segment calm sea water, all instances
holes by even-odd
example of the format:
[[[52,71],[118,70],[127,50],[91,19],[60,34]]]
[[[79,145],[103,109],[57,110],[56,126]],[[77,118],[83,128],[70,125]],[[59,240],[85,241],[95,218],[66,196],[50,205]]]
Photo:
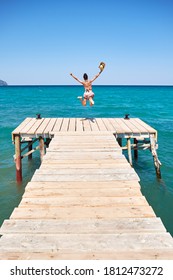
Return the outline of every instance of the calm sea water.
[[[134,167],[139,176],[141,181],[142,191],[149,203],[153,208],[157,216],[161,217],[162,221],[169,232],[173,235],[173,151],[173,87],[157,86],[96,86],[92,89],[95,93],[95,107],[82,107],[79,101],[76,97],[84,92],[81,86],[23,86],[19,87],[15,86],[9,86],[7,87],[0,87],[0,224],[2,224],[3,220],[8,218],[20,201],[26,185],[31,178],[35,169],[40,166],[39,152],[34,153],[32,162],[28,162],[27,159],[23,160],[23,181],[22,185],[18,186],[15,181],[15,166],[13,161],[14,147],[11,140],[11,132],[17,126],[27,117],[35,117],[37,113],[41,113],[42,117],[124,117],[125,114],[129,113],[131,117],[136,117],[140,118],[158,130],[158,138],[159,148],[158,152],[159,158],[162,163],[161,171],[162,173],[162,179],[158,180],[155,175],[155,171],[151,154],[149,151],[140,151],[138,161],[134,162]]]

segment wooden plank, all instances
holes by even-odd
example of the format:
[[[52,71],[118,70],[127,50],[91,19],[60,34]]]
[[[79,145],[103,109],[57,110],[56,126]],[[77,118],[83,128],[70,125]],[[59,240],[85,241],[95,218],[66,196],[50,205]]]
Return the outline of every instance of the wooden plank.
[[[91,145],[96,146],[98,146],[97,145],[102,147],[107,146],[115,147],[119,147],[119,145],[116,140],[112,139],[99,139],[99,141],[96,140],[99,138],[95,138],[93,135],[93,139],[84,137],[82,142],[82,139],[78,137],[75,137],[69,136],[69,140],[65,139],[62,141],[64,139],[52,139],[50,145],[53,146],[64,146],[68,145],[72,147],[75,147],[80,145],[83,146],[90,146],[91,148]]]
[[[76,131],[81,132],[83,131],[83,124],[82,119],[78,118],[76,120]]]
[[[104,123],[108,131],[113,131],[115,134],[116,130],[115,128],[109,120],[108,118],[103,118],[102,120]]]
[[[71,146],[70,143],[50,143],[49,146],[49,150],[47,151],[54,150],[56,151],[61,150],[79,150],[83,149],[88,150],[88,149],[92,151],[93,149],[93,152],[96,148],[98,151],[98,149],[102,150],[107,149],[114,150],[118,150],[122,151],[121,147],[118,144],[116,145],[109,143],[104,144],[100,143],[96,144],[98,143],[73,143]]]
[[[42,169],[46,168],[51,169],[62,169],[66,168],[67,169],[84,169],[91,168],[89,169],[100,168],[118,168],[116,167],[123,168],[128,168],[130,167],[128,162],[124,162],[118,161],[120,162],[115,161],[111,163],[105,163],[99,162],[98,164],[97,160],[95,163],[87,163],[83,162],[81,166],[81,163],[73,163],[73,164],[69,162],[67,163],[55,162],[53,163],[49,162],[45,162],[45,160],[44,159],[40,168]]]
[[[44,120],[38,128],[36,129],[35,134],[38,136],[44,136],[44,134],[50,135],[49,134],[49,132],[55,121],[55,119],[52,120],[51,118],[45,118]],[[50,123],[50,127],[49,125]]]
[[[56,122],[54,126],[52,131],[51,132],[52,134],[56,134],[55,133],[60,131],[63,119],[62,118],[58,118],[57,117]]]
[[[46,154],[46,156],[47,160],[50,156],[50,158],[55,158],[59,159],[64,156],[69,155],[69,159],[71,159],[71,155],[75,155],[73,159],[78,158],[81,154],[81,158],[83,153],[83,158],[84,162],[88,157],[94,159],[94,156],[94,155],[97,156],[98,153],[98,159],[96,157],[95,159],[98,163],[102,163],[103,162],[98,160],[101,158],[104,160],[104,154],[106,159],[108,155],[115,156],[115,158],[117,154],[117,159],[120,158],[120,159],[124,157],[123,153],[122,155],[122,150],[119,148],[113,148],[111,149],[106,147],[102,149],[98,147],[91,149],[89,147],[85,149],[79,148],[74,148],[70,150],[70,148],[55,148],[50,147]],[[125,157],[124,164],[126,159]],[[89,155],[92,153],[93,155]],[[86,159],[85,157],[86,155]]]
[[[54,133],[55,137],[54,140],[57,137],[61,138],[61,136],[66,136],[67,140],[69,136],[73,136],[77,137],[78,136],[83,137],[87,136],[91,138],[94,136],[100,137],[104,137],[103,138],[107,136],[108,138],[112,138],[113,140],[114,135],[112,131],[106,131],[108,130],[103,131],[99,132],[101,131],[85,131],[84,132],[83,127],[82,125],[82,129],[80,132],[79,130],[73,131],[68,131],[68,135],[67,132],[63,131],[55,131]],[[80,123],[80,127],[81,126],[82,120],[77,118],[76,121],[76,123],[78,119]]]
[[[104,131],[108,132],[106,127],[103,121],[104,120],[100,118],[96,118],[97,126],[98,124],[99,129],[102,133],[103,135],[103,132],[106,132]]]
[[[106,219],[108,220],[114,218],[124,218],[124,217],[128,218],[132,217],[135,218],[140,217],[138,218],[151,217],[155,217],[155,213],[154,212],[150,206],[145,206],[141,205],[139,206],[107,207],[70,207],[64,208],[60,207],[36,208],[15,208],[11,216],[10,215],[10,219],[34,219],[38,220],[43,219],[58,219],[62,220],[67,218],[71,219],[86,218],[94,219],[92,218],[102,219]]]
[[[50,118],[46,118],[42,121],[41,125],[36,128],[35,133],[37,136],[43,135],[43,133],[45,130],[47,126],[51,119]]]
[[[84,137],[83,141],[79,138],[70,137],[71,141],[70,143],[69,139],[67,142],[65,138],[64,141],[56,139],[56,141],[51,140],[50,144],[49,145],[50,148],[63,148],[80,149],[78,148],[86,149],[90,148],[91,149],[97,148],[97,147],[102,149],[105,148],[121,149],[117,141],[111,140],[105,141],[100,139],[98,142],[93,136],[93,141],[90,140],[92,139],[88,139]]]
[[[48,190],[53,188],[54,189],[59,189],[61,190],[73,188],[71,189],[78,189],[80,190],[88,188],[96,189],[96,191],[100,191],[105,188],[109,189],[110,188],[129,188],[136,189],[134,188],[140,189],[141,187],[137,180],[133,180],[129,181],[123,180],[125,181],[112,181],[106,182],[102,181],[96,182],[72,182],[74,181],[68,182],[50,182],[52,181],[46,182],[42,182],[36,181],[38,182],[31,181],[27,184],[26,189],[28,188],[31,189],[35,189],[44,188]]]
[[[132,130],[127,126],[127,123],[124,123],[121,118],[117,118],[113,120],[112,118],[111,121],[115,123],[115,127],[116,126],[118,125],[117,130],[116,128],[117,133],[122,134],[127,134],[131,135],[132,134]]]
[[[109,118],[110,123],[111,123],[114,128],[116,133],[124,133],[124,130],[122,130],[122,127],[119,122],[115,121],[118,119],[113,118]]]
[[[89,168],[88,169],[82,168],[76,169],[78,168],[73,168],[69,169],[65,168],[53,169],[54,168],[49,169],[46,167],[44,168],[42,167],[36,170],[35,175],[41,174],[45,175],[56,175],[60,174],[71,175],[76,175],[78,176],[79,174],[82,175],[88,174],[93,175],[106,175],[111,174],[109,175],[120,174],[135,174],[136,176],[136,173],[133,168],[129,167],[131,166],[129,164],[128,168]]]
[[[60,207],[64,208],[73,207],[103,207],[116,207],[125,205],[126,206],[134,206],[143,205],[148,206],[147,202],[143,196],[139,197],[134,197],[130,196],[132,197],[77,197],[79,198],[73,197],[58,197],[58,199],[53,197],[46,198],[40,197],[42,198],[35,197],[29,198],[23,197],[21,203],[20,201],[19,207],[39,208],[40,207]]]
[[[36,131],[39,127],[44,121],[46,119],[42,118],[40,119],[36,119],[32,126],[30,126],[26,132],[29,136],[30,135],[34,135]],[[22,130],[22,133],[25,133],[25,131]]]
[[[69,123],[69,118],[63,118],[63,119],[60,131],[68,131]]]
[[[70,219],[64,220],[19,220],[5,220],[1,229],[0,234],[17,234],[23,233],[38,234],[42,233],[47,234],[60,234],[81,233],[86,234],[101,233],[105,234],[122,233],[128,232],[131,233],[136,232],[134,233],[151,232],[166,232],[166,231],[160,219],[158,218],[124,218],[120,219],[116,219],[108,220],[88,219],[68,220]]]
[[[4,235],[0,244],[0,252],[14,252],[15,249],[18,252],[57,252],[57,250],[62,250],[62,252],[89,252],[96,252],[94,251],[103,252],[114,252],[121,251],[123,247],[127,250],[148,249],[154,248],[161,249],[173,249],[171,236],[167,233],[149,233],[135,234],[131,233],[115,234],[109,234],[109,236],[106,234],[69,234],[58,234],[54,235],[50,234],[42,235],[26,234],[20,234],[20,240],[18,235],[12,234]],[[10,241],[13,239],[13,242]]]
[[[12,141],[14,141],[14,135],[16,134],[20,134],[20,133],[24,128],[24,127],[29,125],[29,122],[33,119],[31,118],[26,118],[19,126],[12,131]]]
[[[95,152],[91,153],[87,152],[88,151],[82,153],[80,152],[74,151],[73,153],[72,150],[69,154],[69,152],[62,151],[64,152],[51,152],[51,151],[46,153],[45,158],[48,159],[57,159],[55,158],[62,159],[81,159],[85,158],[85,160],[88,159],[97,159],[95,160],[104,159],[111,159],[124,158],[124,155],[122,155],[121,151],[117,150],[119,151],[109,152],[101,152],[103,153]]]
[[[95,136],[94,135],[92,139],[90,136],[90,138],[86,136],[82,137],[75,137],[69,136],[69,139],[63,138],[63,135],[62,138],[57,138],[56,136],[56,141],[54,137],[51,142],[51,145],[57,145],[55,144],[62,145],[60,144],[65,145],[72,143],[71,145],[74,146],[79,145],[80,147],[80,143],[82,145],[89,145],[90,143],[90,147],[93,143],[95,145],[96,143],[104,146],[105,145],[113,145],[115,147],[119,147],[119,146],[116,142],[116,140],[108,138],[107,139],[101,138]]]
[[[140,119],[139,118],[135,118],[135,121],[141,125],[146,129],[148,129],[146,130],[150,133],[154,133],[154,135],[157,131],[149,125]]]
[[[52,145],[66,145],[68,144],[73,147],[80,144],[81,145],[92,145],[90,144],[97,145],[105,146],[111,145],[114,147],[119,147],[119,145],[116,139],[113,137],[106,136],[104,137],[94,135],[90,136],[85,135],[81,136],[73,136],[69,135],[68,137],[62,136],[57,136],[56,134],[55,138],[52,139],[51,144]]]
[[[102,147],[103,146],[107,146],[120,147],[116,139],[114,138],[102,138],[94,136],[94,135],[91,137],[84,136],[82,139],[82,137],[78,136],[71,136],[69,135],[68,139],[62,136],[62,138],[60,137],[54,136],[56,137],[52,139],[50,145],[55,146],[63,145],[62,146],[68,145],[72,147],[74,146],[74,147],[78,145],[79,147],[79,144],[85,146],[90,146],[91,148],[91,144],[94,146],[98,145]],[[68,133],[70,133],[69,131]],[[83,139],[83,142],[82,140]]]
[[[95,132],[95,131],[99,131],[99,128],[95,118],[93,118],[93,120],[92,118],[90,122],[91,130]]]
[[[47,176],[45,175],[50,175],[53,177],[59,175],[63,178],[63,175],[67,175],[65,176],[72,178],[74,177],[74,180],[76,180],[78,176],[80,179],[82,175],[83,178],[86,176],[91,179],[93,175],[93,179],[95,182],[95,177],[105,179],[103,178],[107,179],[109,178],[111,180],[117,176],[117,178],[121,177],[121,175],[124,176],[130,177],[130,175],[138,180],[138,177],[134,169],[129,166],[128,168],[102,168],[103,169],[97,168],[91,168],[87,169],[83,168],[75,169],[77,168],[69,168],[71,169],[61,168],[57,169],[53,168],[50,169],[46,168],[41,168],[38,170],[36,170],[34,176],[40,175]]]
[[[27,134],[28,132],[32,127],[33,126],[36,124],[38,124],[37,120],[38,121],[36,118],[32,118],[22,129],[20,132],[21,136],[23,134]],[[42,120],[43,122],[43,120],[42,118],[39,122],[39,125]]]
[[[100,131],[83,131],[85,130],[79,131],[80,130],[76,131],[71,131],[67,134],[73,136],[88,136],[92,137],[94,135],[102,137],[108,136],[112,137],[113,135],[114,134],[110,131],[106,131],[108,130],[102,131],[100,134]],[[55,135],[58,136],[67,136],[66,132],[55,132]],[[76,121],[78,120],[81,126],[83,119],[81,119],[77,118]],[[83,125],[82,128],[83,130]]]
[[[97,148],[97,147],[102,149],[105,148],[109,148],[122,150],[118,143],[113,140],[109,140],[105,141],[101,139],[98,139],[93,137],[93,141],[90,139],[84,138],[83,141],[79,138],[71,138],[71,141],[74,143],[70,145],[70,141],[66,141],[65,138],[63,142],[61,142],[62,140],[59,142],[53,141],[53,142],[51,141],[50,147],[57,147],[61,148],[72,147],[72,149],[78,149],[82,148],[83,149],[88,148],[92,149]]]
[[[52,130],[53,130],[57,119],[55,118],[51,118],[49,122],[44,131],[44,133],[49,134],[51,134]]]
[[[68,159],[70,158],[65,159],[59,158],[57,160],[56,156],[55,158],[50,157],[46,158],[46,154],[43,159],[43,164],[60,165],[66,165],[66,167],[70,166],[72,168],[73,165],[81,165],[81,167],[88,164],[92,166],[97,164],[101,166],[101,165],[105,166],[111,164],[109,165],[124,164],[129,164],[124,156],[124,155],[119,156],[119,155],[116,156],[116,160],[114,159],[104,158],[100,161],[96,159],[83,159],[85,158],[79,159]]]
[[[92,121],[88,118],[84,118],[83,120],[82,118],[83,127],[84,131],[91,131],[91,128],[90,123]]]
[[[76,131],[76,118],[70,118],[69,120],[69,124],[68,131]]]
[[[54,174],[56,175],[48,174],[34,174],[33,178],[32,176],[32,181],[55,181],[59,182],[60,181],[65,181],[63,182],[70,181],[79,182],[86,181],[91,182],[102,181],[129,180],[139,180],[139,178],[136,173],[127,173],[129,174],[123,173],[116,173],[114,174],[95,174],[94,176],[89,174],[82,174],[77,175],[71,174],[70,175],[64,174]]]
[[[91,142],[90,146],[88,143],[86,147],[84,144],[80,145],[72,145],[71,148],[69,144],[69,146],[57,145],[53,145],[52,143],[47,151],[47,152],[51,152],[53,151],[58,152],[63,151],[74,152],[72,151],[80,152],[78,151],[85,152],[83,151],[93,152],[98,151],[102,152],[103,151],[107,152],[112,151],[120,151],[121,154],[122,152],[122,148],[121,150],[120,146],[108,145],[95,145],[93,146]]]
[[[64,150],[59,152],[51,151],[47,152],[47,153],[44,157],[44,159],[51,160],[51,159],[60,160],[64,161],[62,160],[69,160],[69,163],[72,163],[72,161],[79,160],[79,162],[86,162],[89,160],[101,163],[103,162],[103,164],[106,160],[110,161],[122,159],[125,162],[126,159],[124,155],[119,150],[111,152],[106,151],[98,152],[100,151],[95,151],[90,153],[89,151],[74,151],[76,150],[69,152]]]
[[[48,197],[46,198],[52,197],[56,198],[61,197],[76,197],[77,200],[77,197],[126,197],[137,196],[141,196],[141,193],[140,188],[136,188],[130,187],[129,188],[125,187],[119,188],[115,188],[111,187],[98,189],[92,188],[88,185],[86,189],[82,188],[81,189],[77,188],[56,188],[58,189],[47,187],[48,186],[42,187],[35,186],[37,187],[35,188],[31,188],[27,187],[23,196],[23,198],[40,197]]]
[[[133,119],[125,119],[121,118],[121,121],[126,125],[127,125],[128,128],[131,129],[132,133],[134,134],[138,133],[136,134],[141,134],[141,132],[139,128],[137,127],[136,126],[133,121]]]
[[[168,248],[164,249],[156,249],[158,248],[150,249],[143,249],[145,248],[134,250],[123,250],[123,247],[122,250],[117,252],[107,252],[106,250],[102,252],[79,252],[81,253],[74,251],[73,253],[71,252],[63,252],[60,250],[57,252],[38,252],[40,253],[34,252],[6,252],[0,253],[0,260],[5,260],[3,259],[10,260],[105,260],[159,260],[172,260],[173,258],[173,250]]]
[[[90,153],[109,153],[122,154],[122,149],[118,147],[118,148],[101,148],[97,147],[93,148],[92,147],[84,148],[82,147],[70,149],[71,148],[60,148],[62,147],[57,148],[53,148],[50,146],[49,150],[47,152],[48,156],[50,152],[51,153],[54,153],[58,155],[64,153],[76,153],[86,155]]]
[[[139,129],[142,134],[146,133],[147,135],[149,132],[149,130],[139,122],[138,123],[138,119],[137,118],[133,118],[132,120],[131,118],[131,122]]]

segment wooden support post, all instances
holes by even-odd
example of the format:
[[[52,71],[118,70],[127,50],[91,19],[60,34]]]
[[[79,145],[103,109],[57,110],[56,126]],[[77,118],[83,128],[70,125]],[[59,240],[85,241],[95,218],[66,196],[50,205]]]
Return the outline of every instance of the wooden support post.
[[[21,153],[21,148],[20,135],[15,135],[15,140],[14,138],[15,144],[15,151],[16,159],[15,157],[16,167],[16,180],[18,183],[22,182],[22,168]]]
[[[44,139],[41,137],[39,137],[39,141],[40,153],[40,158],[41,162],[42,162],[44,154],[45,154],[44,143]]]
[[[21,157],[22,159],[28,156],[37,150],[41,148],[40,147],[38,144],[38,146],[34,148],[30,151],[25,154],[24,153]]]
[[[128,137],[127,142],[128,156],[130,165],[132,166],[132,160],[131,147],[131,139],[129,138]]]
[[[134,158],[137,159],[138,157],[138,146],[137,148],[138,141],[135,137],[134,140],[134,145],[135,143],[134,152]]]
[[[28,144],[28,152],[30,152],[32,149],[32,141],[31,143],[29,142],[28,141],[29,146]],[[29,153],[28,157],[28,160],[32,160],[32,153]]]
[[[161,179],[161,171],[160,169],[161,163],[158,158],[156,150],[156,140],[153,135],[150,135],[150,136],[151,152],[153,156],[153,159],[155,167],[157,178]]]

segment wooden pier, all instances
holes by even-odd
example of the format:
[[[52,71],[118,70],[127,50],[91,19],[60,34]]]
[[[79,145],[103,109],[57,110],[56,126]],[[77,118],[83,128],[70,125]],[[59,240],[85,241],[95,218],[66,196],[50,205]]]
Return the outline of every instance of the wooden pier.
[[[15,146],[15,156],[18,181],[22,180],[21,165],[22,158],[30,155],[39,148],[42,162],[40,168],[36,171],[31,180],[27,185],[19,206],[15,208],[9,220],[5,220],[0,230],[1,237],[0,242],[0,259],[96,259],[173,259],[173,240],[171,236],[165,229],[160,219],[155,214],[140,191],[139,177],[132,167],[132,159],[131,150],[135,148],[135,157],[138,149],[150,148],[154,159],[158,162],[157,152],[157,131],[139,119],[81,119],[77,118],[39,119],[27,118],[13,131],[12,135]],[[123,148],[128,148],[129,163],[121,152]],[[32,144],[38,140],[38,147],[32,148]],[[127,140],[125,147],[121,145],[123,138]],[[27,149],[26,154],[22,153]],[[45,144],[47,148],[45,154]]]
[[[156,150],[157,150],[157,131],[147,124],[138,118],[129,119],[127,115],[125,118],[99,118],[95,119],[65,118],[26,118],[12,133],[12,140],[15,145],[16,178],[18,182],[22,181],[22,159],[27,156],[30,160],[32,157],[32,153],[36,150],[40,149],[41,162],[45,152],[45,146],[48,146],[50,141],[54,136],[55,132],[87,132],[110,132],[114,135],[121,147],[128,150],[128,156],[129,162],[132,166],[132,150],[134,150],[134,155],[137,159],[139,149],[150,149],[152,154],[156,171],[157,177],[161,178],[160,166],[161,164],[158,158]],[[33,149],[32,146],[36,141],[39,141],[39,145]],[[126,145],[122,147],[122,139],[126,139]],[[28,148],[28,152],[22,155],[22,153]],[[26,147],[22,148],[23,144]]]

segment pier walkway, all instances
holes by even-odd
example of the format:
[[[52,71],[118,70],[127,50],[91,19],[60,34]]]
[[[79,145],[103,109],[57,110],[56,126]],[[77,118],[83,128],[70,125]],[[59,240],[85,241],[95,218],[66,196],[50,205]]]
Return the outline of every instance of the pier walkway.
[[[36,171],[31,180],[27,185],[19,206],[15,208],[9,220],[5,220],[0,230],[1,237],[0,242],[0,259],[86,259],[167,259],[173,259],[173,240],[170,234],[166,232],[160,218],[156,217],[154,212],[147,202],[140,190],[139,178],[135,171],[122,153],[122,148],[116,140],[122,137],[141,139],[141,137],[148,138],[152,137],[156,140],[157,132],[152,128],[138,119],[128,121],[128,127],[123,119],[48,119],[35,120],[27,118],[13,133],[13,140],[20,135],[20,141],[31,141],[35,138],[42,139],[47,143],[47,139],[51,140],[42,161],[40,168]],[[44,122],[48,123],[41,132]]]

